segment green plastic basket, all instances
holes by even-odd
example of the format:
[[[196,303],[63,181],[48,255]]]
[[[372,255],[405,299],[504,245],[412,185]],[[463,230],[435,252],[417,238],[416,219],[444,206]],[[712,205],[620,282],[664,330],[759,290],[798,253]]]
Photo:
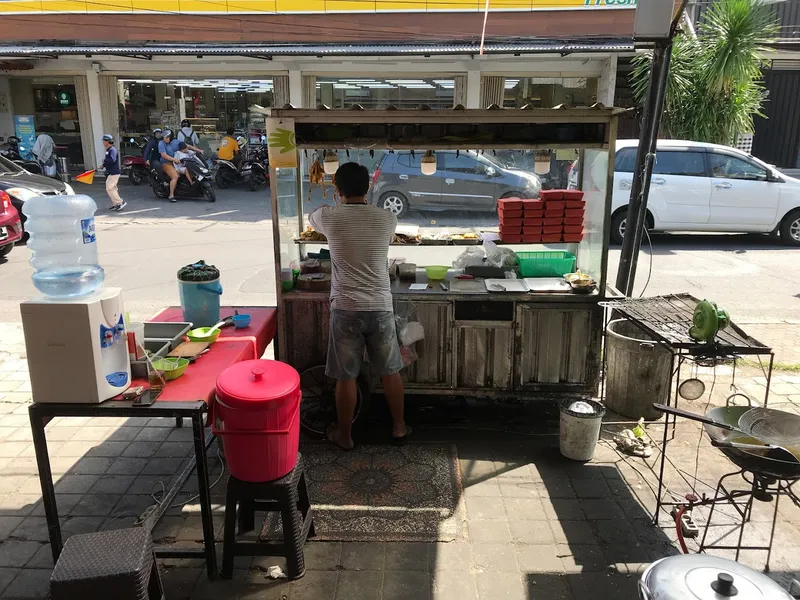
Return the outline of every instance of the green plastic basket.
[[[539,251],[535,252],[516,252],[519,263],[522,277],[560,277],[567,273],[573,272],[576,258],[573,254],[563,251]]]

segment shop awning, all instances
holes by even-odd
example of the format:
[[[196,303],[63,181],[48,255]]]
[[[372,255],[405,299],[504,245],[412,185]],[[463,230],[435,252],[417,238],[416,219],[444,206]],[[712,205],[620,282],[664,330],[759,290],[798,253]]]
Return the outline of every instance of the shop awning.
[[[471,55],[480,53],[480,44],[470,42],[466,43],[419,44],[359,44],[347,45],[335,44],[307,45],[303,44],[291,45],[278,44],[270,45],[222,45],[218,44],[200,45],[84,45],[80,46],[66,45],[0,45],[0,57],[37,57],[109,55],[149,58],[156,56],[241,56],[265,59],[284,56],[340,57],[345,56],[402,56]],[[624,39],[593,39],[586,41],[518,41],[487,43],[484,47],[484,54],[562,54],[608,52],[628,52],[633,50],[633,41]]]

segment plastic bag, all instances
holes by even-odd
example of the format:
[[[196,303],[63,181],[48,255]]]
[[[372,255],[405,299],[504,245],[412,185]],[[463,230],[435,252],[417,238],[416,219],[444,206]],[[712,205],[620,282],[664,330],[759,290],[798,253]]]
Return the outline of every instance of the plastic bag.
[[[486,265],[500,268],[509,267],[515,267],[518,263],[517,255],[509,248],[497,246],[493,241],[485,238],[483,246],[486,254]]]
[[[480,266],[484,265],[485,253],[482,247],[476,246],[469,247],[453,261],[453,266],[457,268],[465,268],[468,266]]]
[[[404,366],[407,367],[419,358],[414,346],[415,342],[424,339],[424,329],[421,323],[417,322],[417,313],[415,305],[410,303],[398,303],[395,313],[395,322],[398,341]]]

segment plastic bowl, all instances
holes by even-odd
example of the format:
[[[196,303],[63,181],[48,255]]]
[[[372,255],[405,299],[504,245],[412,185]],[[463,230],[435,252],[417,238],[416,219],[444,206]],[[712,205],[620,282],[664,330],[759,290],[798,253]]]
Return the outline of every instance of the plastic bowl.
[[[189,360],[185,358],[168,357],[153,360],[153,365],[155,369],[163,373],[164,377],[167,381],[174,380],[182,376],[186,370],[189,364]]]
[[[203,335],[213,328],[210,327],[200,327],[202,328],[197,328],[190,331],[186,334],[189,340],[193,342],[206,342],[210,344],[214,343],[220,335],[221,331],[219,328],[210,336]]]
[[[249,327],[251,320],[251,316],[248,314],[240,314],[238,315],[234,315],[232,318],[235,328],[239,329]]]
[[[447,266],[436,265],[432,266],[426,266],[425,268],[426,274],[429,280],[442,280],[446,278],[449,268],[451,268]]]

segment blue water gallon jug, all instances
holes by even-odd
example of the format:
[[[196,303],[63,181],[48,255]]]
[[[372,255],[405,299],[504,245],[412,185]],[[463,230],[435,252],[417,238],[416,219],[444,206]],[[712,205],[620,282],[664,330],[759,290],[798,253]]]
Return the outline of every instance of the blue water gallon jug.
[[[67,298],[87,295],[100,288],[104,280],[104,270],[99,266],[94,217],[97,207],[93,199],[85,195],[57,195],[33,197],[24,202],[23,211],[27,218],[25,229],[31,235],[27,245],[31,253],[30,263],[34,270],[32,281],[37,290],[51,298]]]
[[[222,293],[222,287],[219,280],[220,274],[218,269],[212,265],[208,265],[202,260],[179,269],[177,273],[181,306],[184,321],[193,323],[194,327],[209,327],[215,325],[220,319],[220,297]]]

